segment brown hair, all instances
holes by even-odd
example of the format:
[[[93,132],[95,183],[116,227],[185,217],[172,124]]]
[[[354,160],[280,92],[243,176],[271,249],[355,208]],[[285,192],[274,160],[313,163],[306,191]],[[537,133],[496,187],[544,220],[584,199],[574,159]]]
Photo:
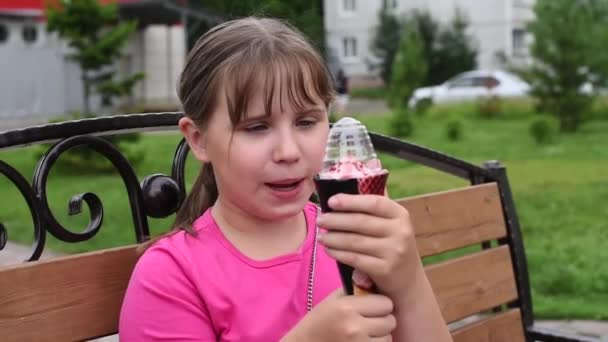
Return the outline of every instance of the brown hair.
[[[205,128],[217,104],[218,96],[225,96],[230,117],[233,127],[247,115],[246,111],[250,100],[261,87],[264,98],[265,110],[269,116],[275,88],[275,82],[279,81],[279,89],[286,87],[287,100],[299,111],[320,97],[327,107],[334,96],[333,83],[329,72],[323,60],[318,53],[299,31],[285,22],[276,19],[248,17],[223,23],[211,29],[200,38],[188,55],[184,69],[181,75],[178,94],[186,115],[193,120],[198,127]],[[173,228],[193,233],[192,223],[217,200],[218,192],[212,165],[205,163],[202,168],[191,190],[178,212]],[[279,94],[281,106],[284,94]]]

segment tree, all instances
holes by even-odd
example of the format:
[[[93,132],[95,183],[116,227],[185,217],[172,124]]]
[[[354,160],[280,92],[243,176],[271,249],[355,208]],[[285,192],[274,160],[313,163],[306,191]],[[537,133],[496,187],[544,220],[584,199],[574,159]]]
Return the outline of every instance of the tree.
[[[372,51],[380,60],[380,74],[385,83],[390,83],[394,57],[400,42],[400,34],[405,31],[401,29],[403,25],[400,21],[410,21],[417,29],[421,39],[424,59],[428,65],[428,71],[421,85],[423,86],[434,85],[442,83],[456,74],[476,68],[478,51],[473,43],[473,39],[466,33],[469,25],[467,18],[462,12],[457,11],[451,22],[446,25],[442,25],[433,18],[428,11],[414,10],[405,15],[401,20],[389,11],[384,6],[379,15],[380,23],[376,30],[372,46]]]
[[[422,84],[424,86],[434,85],[441,82],[434,82],[434,75],[436,69],[441,69],[443,63],[440,58],[438,37],[441,32],[441,25],[432,17],[428,11],[414,10],[407,15],[417,28],[421,36],[424,57],[428,65],[428,72]]]
[[[462,12],[457,10],[453,18],[449,24],[440,31],[436,38],[436,42],[427,42],[432,46],[427,50],[431,53],[427,57],[430,62],[429,71],[425,84],[430,85],[435,85],[441,83],[462,72],[473,70],[477,67],[477,61],[478,49],[473,45],[474,39],[466,33],[469,25],[468,19]]]
[[[133,21],[118,22],[118,12],[115,4],[102,5],[96,0],[60,0],[53,5],[49,5],[46,10],[47,22],[47,28],[49,32],[56,32],[67,41],[72,50],[66,57],[79,65],[82,79],[84,109],[85,115],[91,115],[90,98],[94,90],[110,103],[112,98],[129,94],[134,84],[144,77],[141,73],[131,75],[122,80],[116,80],[114,76],[116,72],[113,67],[115,60],[121,56],[121,51],[137,24]]]
[[[395,58],[399,45],[400,39],[400,34],[402,27],[398,17],[389,11],[385,3],[384,3],[379,13],[379,25],[376,29],[376,32],[372,44],[372,51],[374,54],[380,61],[379,65],[381,77],[386,84],[390,84],[394,57]]]
[[[259,16],[267,16],[279,18],[286,20],[304,33],[319,50],[324,51],[324,34],[322,10],[323,2],[314,0],[293,0],[289,1],[279,0],[197,0],[201,7],[222,15],[229,19],[252,15]],[[201,35],[210,28],[209,25],[203,25],[200,29],[196,31],[196,37]]]
[[[598,78],[605,80],[607,55],[605,48],[602,46],[608,37],[605,23],[608,16],[607,0],[537,0],[534,9],[536,20],[529,24],[528,29],[534,36],[534,41],[531,46],[531,54],[535,60],[532,66],[525,70],[520,70],[520,74],[532,84],[532,95],[539,100],[539,109],[555,116],[560,122],[560,130],[567,132],[576,131],[585,120],[585,114],[589,111],[594,99],[594,94],[580,92],[584,85],[589,82],[598,82]]]
[[[394,109],[400,109],[407,108],[408,102],[415,89],[419,87],[424,81],[427,75],[428,67],[424,54],[424,47],[421,35],[415,22],[408,20],[404,25],[397,53],[393,62],[391,79],[389,91],[389,105]]]

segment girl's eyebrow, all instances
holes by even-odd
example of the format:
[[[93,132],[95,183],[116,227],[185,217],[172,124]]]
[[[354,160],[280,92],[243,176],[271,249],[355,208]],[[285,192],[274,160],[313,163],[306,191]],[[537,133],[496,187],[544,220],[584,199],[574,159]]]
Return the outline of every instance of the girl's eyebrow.
[[[301,116],[313,113],[320,112],[324,112],[325,110],[324,108],[318,107],[314,107],[312,108],[308,108],[300,111],[295,115]]]
[[[313,107],[311,108],[307,108],[302,110],[295,113],[297,117],[319,112],[324,112],[326,108],[318,107]],[[242,122],[248,122],[271,118],[272,114],[263,113],[259,113],[259,114],[249,116],[247,117],[240,121]]]

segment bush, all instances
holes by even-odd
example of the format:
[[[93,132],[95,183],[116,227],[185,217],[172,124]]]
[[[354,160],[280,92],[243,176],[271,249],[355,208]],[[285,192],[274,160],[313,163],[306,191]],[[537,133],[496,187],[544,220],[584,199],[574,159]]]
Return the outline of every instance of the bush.
[[[390,124],[390,134],[395,137],[401,138],[405,138],[410,137],[413,133],[414,127],[410,112],[406,110],[397,110],[393,112]]]
[[[117,171],[110,161],[100,154],[88,147],[84,146],[78,146],[70,149],[62,153],[55,165],[64,172],[76,171],[80,174],[85,173],[91,174],[106,173],[112,173]],[[121,134],[102,136],[100,137],[109,142],[116,147],[134,168],[144,160],[145,155],[138,143],[142,133],[128,133],[126,134]],[[48,123],[58,123],[64,121],[95,117],[92,115],[88,115],[78,112],[73,112],[65,115],[51,119]],[[53,144],[42,144],[35,147],[36,151],[33,155],[37,161],[51,148]]]
[[[455,119],[451,119],[453,120],[448,121],[446,125],[446,134],[447,138],[451,141],[458,141],[462,139],[463,137],[463,125],[461,120]]]
[[[415,112],[420,116],[426,114],[433,104],[432,99],[428,98],[424,98],[416,102],[414,109]]]
[[[558,133],[559,125],[557,121],[553,118],[547,116],[543,116],[536,119],[532,122],[529,129],[530,133],[534,139],[538,144],[545,144],[550,143],[554,141]]]
[[[502,100],[495,96],[493,96],[488,98],[482,99],[478,102],[477,110],[478,114],[481,118],[490,119],[496,118],[502,116]]]
[[[386,99],[387,89],[386,87],[382,86],[380,87],[354,88],[351,89],[350,94],[351,97],[356,98],[373,99],[382,100]]]

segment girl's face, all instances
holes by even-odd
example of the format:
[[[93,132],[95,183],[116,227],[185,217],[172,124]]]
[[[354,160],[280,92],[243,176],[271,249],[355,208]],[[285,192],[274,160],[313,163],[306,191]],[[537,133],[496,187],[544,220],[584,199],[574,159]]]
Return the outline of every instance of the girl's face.
[[[276,87],[270,113],[265,113],[264,98],[261,91],[251,98],[246,118],[233,127],[228,114],[227,104],[224,96],[220,96],[218,105],[211,117],[202,139],[206,159],[212,163],[214,170],[219,193],[219,201],[241,210],[259,219],[266,220],[284,219],[300,213],[314,190],[313,177],[321,170],[329,130],[327,108],[320,98],[298,110],[287,99],[287,90]],[[281,107],[281,93],[284,99]]]

